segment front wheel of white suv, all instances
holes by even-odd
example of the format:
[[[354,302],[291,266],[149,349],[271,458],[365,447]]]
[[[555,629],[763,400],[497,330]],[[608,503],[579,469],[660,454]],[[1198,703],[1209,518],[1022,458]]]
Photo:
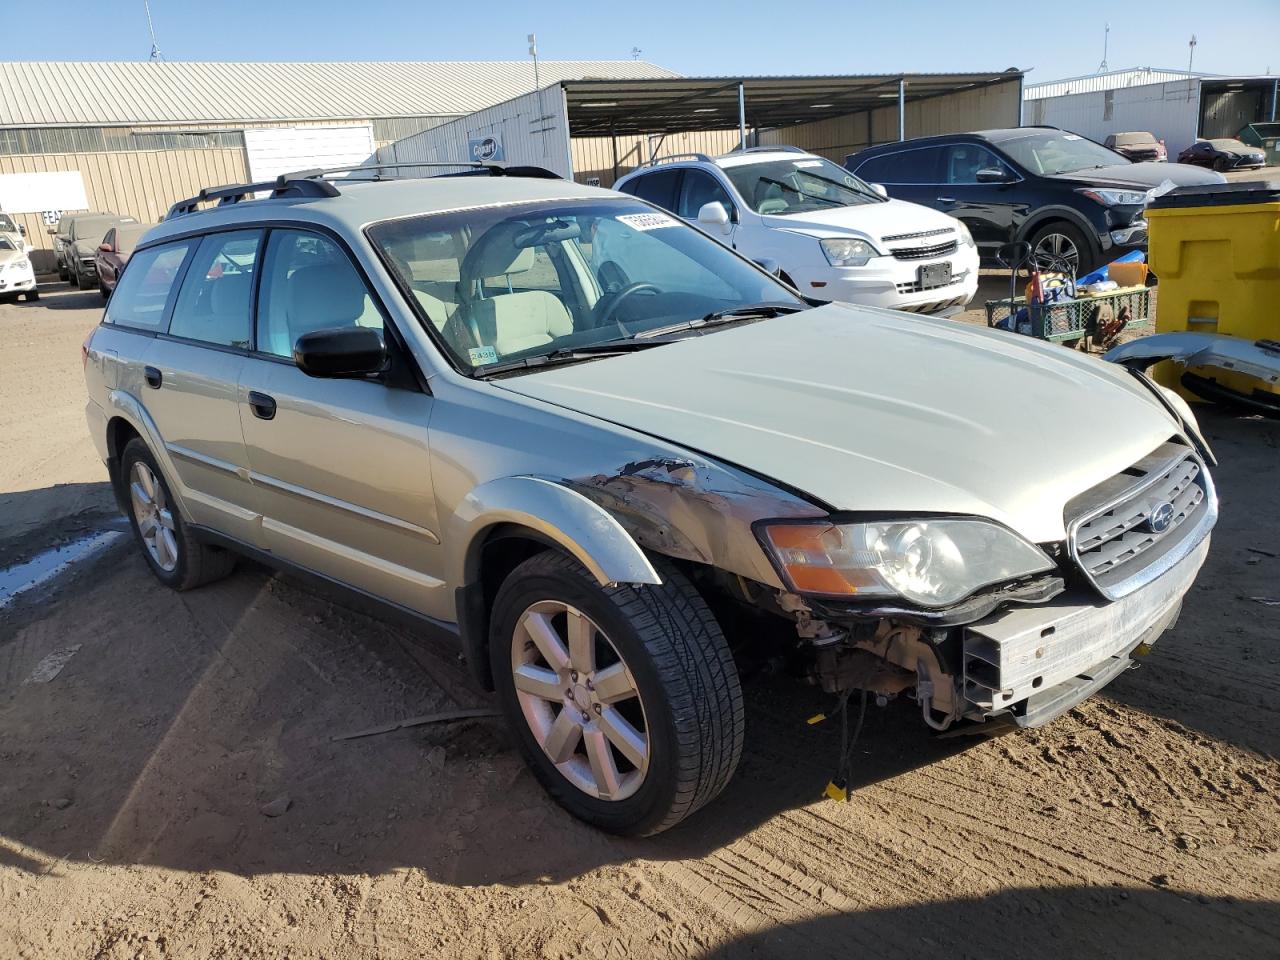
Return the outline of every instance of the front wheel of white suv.
[[[646,836],[668,829],[718,795],[731,778],[741,753],[745,727],[742,694],[733,658],[716,620],[688,579],[671,565],[658,564],[662,585],[601,587],[574,559],[549,550],[524,561],[501,585],[492,611],[490,640],[491,662],[499,700],[525,760],[551,796],[576,817],[611,833]]]

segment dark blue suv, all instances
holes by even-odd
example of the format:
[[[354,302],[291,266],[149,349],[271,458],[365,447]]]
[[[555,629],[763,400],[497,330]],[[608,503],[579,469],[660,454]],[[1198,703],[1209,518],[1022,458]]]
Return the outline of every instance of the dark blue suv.
[[[934,208],[966,222],[984,261],[991,262],[1000,246],[1012,240],[1030,241],[1040,262],[1047,266],[1065,260],[1082,273],[1133,249],[1146,248],[1147,232],[1144,216],[1147,191],[1169,179],[1176,185],[1225,183],[1221,175],[1184,166],[1132,161],[1087,138],[1052,127],[1022,127],[914,139],[877,146],[846,157],[845,167],[864,180],[884,185],[890,196]]]

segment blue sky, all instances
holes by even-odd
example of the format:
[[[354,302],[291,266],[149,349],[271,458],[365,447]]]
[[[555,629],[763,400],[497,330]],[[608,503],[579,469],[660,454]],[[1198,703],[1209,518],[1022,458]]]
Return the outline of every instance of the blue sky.
[[[1131,5],[1083,0],[1049,14],[1032,3],[1004,4],[934,0],[811,3],[639,0],[625,4],[542,2],[424,2],[420,0],[310,0],[306,2],[153,0],[152,9],[161,48],[169,60],[516,59],[526,57],[525,34],[536,30],[542,58],[622,59],[638,46],[644,58],[686,74],[912,72],[1033,68],[1029,82],[1093,72],[1102,58],[1102,23],[1111,19],[1110,67],[1144,65],[1185,68],[1190,34],[1197,35],[1195,67],[1211,72],[1241,74],[1280,72],[1280,0],[1236,0],[1228,5],[1186,0]],[[7,59],[146,59],[149,47],[142,0],[58,2],[56,17],[43,4],[14,0],[0,5],[0,57]]]

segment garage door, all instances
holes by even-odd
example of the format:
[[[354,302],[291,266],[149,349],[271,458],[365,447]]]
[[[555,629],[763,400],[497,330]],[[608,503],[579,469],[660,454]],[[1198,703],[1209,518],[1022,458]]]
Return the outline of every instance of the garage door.
[[[324,168],[362,164],[371,159],[375,151],[371,127],[367,124],[317,127],[251,128],[244,130],[250,177],[254,181],[267,180],[283,174],[307,169]]]

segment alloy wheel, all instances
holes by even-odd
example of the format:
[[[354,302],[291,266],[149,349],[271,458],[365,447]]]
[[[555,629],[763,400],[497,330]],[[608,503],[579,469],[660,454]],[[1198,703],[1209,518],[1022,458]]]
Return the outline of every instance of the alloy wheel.
[[[1054,232],[1044,235],[1037,244],[1033,254],[1035,263],[1039,269],[1049,271],[1077,273],[1079,268],[1080,252],[1071,238],[1061,233]]]
[[[155,564],[166,573],[173,571],[177,565],[179,557],[172,510],[168,505],[164,487],[146,462],[137,460],[132,467],[130,481],[130,494],[134,518],[144,546]]]
[[[637,685],[626,663],[602,629],[583,612],[563,602],[547,600],[531,604],[517,620],[512,646],[511,669],[520,710],[539,745],[563,776],[583,793],[609,801],[619,801],[631,796],[640,788],[648,771],[650,756],[648,729]]]

